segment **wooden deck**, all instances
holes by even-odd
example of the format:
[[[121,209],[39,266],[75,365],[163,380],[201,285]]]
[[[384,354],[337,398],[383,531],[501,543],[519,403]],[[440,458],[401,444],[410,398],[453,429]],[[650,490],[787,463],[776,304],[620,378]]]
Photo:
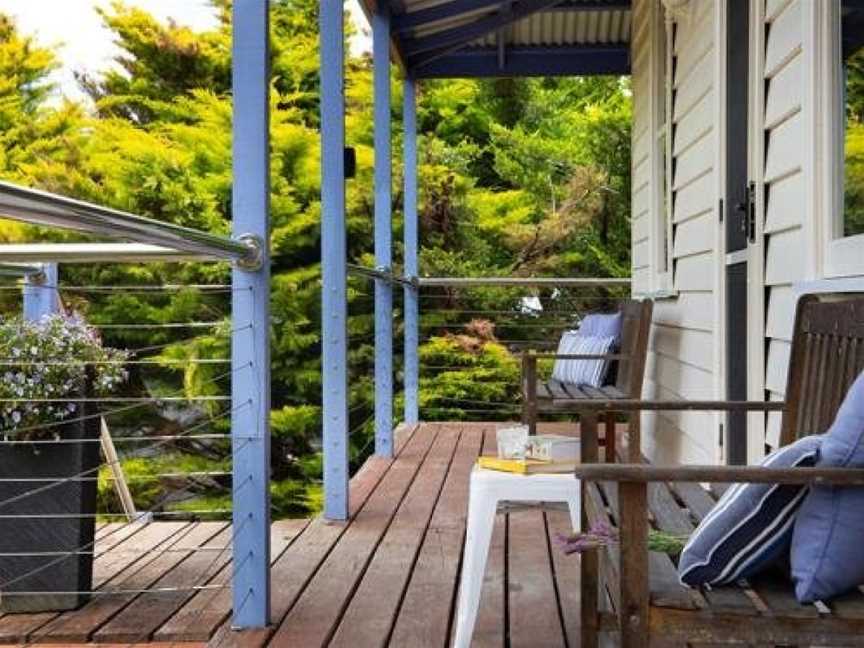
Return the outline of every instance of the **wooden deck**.
[[[185,646],[341,646],[446,647],[452,629],[461,553],[464,538],[469,473],[479,453],[495,453],[495,424],[438,423],[397,430],[397,459],[370,458],[352,480],[350,523],[327,523],[323,519],[279,521],[272,526],[272,604],[274,625],[268,631],[240,633],[230,631],[230,526],[220,522],[160,522],[132,527],[115,524],[100,528],[95,565],[95,580],[102,593],[81,609],[63,614],[9,615],[0,617],[0,646],[54,644]],[[498,516],[475,635],[474,646],[578,646],[578,558],[565,556],[553,545],[554,534],[568,531],[567,513],[526,510]]]

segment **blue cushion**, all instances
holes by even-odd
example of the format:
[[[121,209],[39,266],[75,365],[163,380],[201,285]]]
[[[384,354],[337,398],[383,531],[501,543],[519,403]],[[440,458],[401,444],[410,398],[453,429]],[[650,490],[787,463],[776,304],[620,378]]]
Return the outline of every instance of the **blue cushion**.
[[[622,327],[623,317],[621,311],[609,314],[595,313],[586,315],[582,320],[579,327],[579,335],[586,337],[611,337],[615,339],[616,343],[620,339]]]
[[[692,535],[683,550],[679,562],[679,576],[682,582],[692,586],[728,584],[753,575],[774,563],[788,552],[796,514],[807,492],[806,486],[767,484],[735,484],[728,489]],[[777,468],[804,466],[814,466],[818,458],[822,436],[810,436],[802,439],[771,454],[762,461],[762,465]]]
[[[855,381],[849,389],[832,425],[825,436],[821,453],[819,465],[835,467],[864,467],[864,402],[864,372]]]
[[[796,597],[802,602],[830,599],[864,582],[864,553],[861,549],[864,538],[864,488],[815,486],[803,502],[795,527],[791,550],[792,577],[795,583]],[[852,385],[832,425],[825,436],[818,466],[864,468],[864,372]]]
[[[609,364],[608,360],[598,359],[557,359],[553,367],[552,378],[563,383],[599,387],[603,385]],[[562,337],[558,350],[558,354],[587,355],[605,355],[610,353],[615,341],[613,337],[584,336],[568,330]]]
[[[795,525],[791,548],[791,565],[796,597],[801,603],[810,603],[817,600],[828,600],[864,583],[864,552],[861,547],[864,540],[864,488],[814,486],[802,505]]]

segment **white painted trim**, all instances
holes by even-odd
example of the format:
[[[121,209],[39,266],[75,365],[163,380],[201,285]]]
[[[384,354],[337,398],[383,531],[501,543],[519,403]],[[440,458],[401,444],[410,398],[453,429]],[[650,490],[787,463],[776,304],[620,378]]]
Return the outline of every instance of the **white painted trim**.
[[[840,25],[839,0],[814,3],[811,33],[814,50],[812,62],[816,82],[812,88],[816,117],[811,123],[816,139],[814,166],[821,171],[813,176],[814,204],[817,247],[818,271],[814,276],[828,277],[845,277],[864,274],[864,235],[845,237],[841,236],[842,226],[844,179],[842,153],[844,149],[843,122],[839,117],[841,109],[839,102],[841,80],[839,62]]]
[[[727,176],[727,152],[726,141],[728,129],[727,94],[728,63],[726,54],[727,24],[727,0],[715,0],[714,67],[714,103],[713,107],[715,127],[713,135],[715,139],[715,196],[724,198],[724,205],[729,205],[729,198],[726,194]],[[727,308],[726,263],[729,256],[726,251],[725,221],[721,222],[719,215],[719,201],[715,200],[713,221],[715,230],[714,243],[715,272],[714,283],[714,355],[713,362],[714,384],[714,396],[719,400],[725,399],[727,375],[727,327],[725,314]],[[725,438],[722,445],[718,434],[713,442],[716,452],[716,462],[725,463]],[[718,430],[721,422],[728,428],[726,413],[715,413],[714,427]]]
[[[750,117],[748,121],[748,137],[750,153],[748,161],[749,178],[755,183],[756,241],[748,245],[748,327],[748,399],[763,400],[765,396],[766,351],[765,346],[765,288],[764,217],[766,212],[764,175],[765,171],[765,90],[764,75],[766,50],[765,5],[762,1],[750,3],[750,45],[749,49],[750,65],[748,100],[750,104]],[[763,457],[767,419],[764,413],[753,412],[748,415],[748,463],[755,463]]]

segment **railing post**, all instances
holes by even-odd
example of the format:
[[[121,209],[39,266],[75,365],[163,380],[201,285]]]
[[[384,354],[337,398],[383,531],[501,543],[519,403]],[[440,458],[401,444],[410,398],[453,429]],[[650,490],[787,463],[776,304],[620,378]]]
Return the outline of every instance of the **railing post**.
[[[59,312],[59,295],[57,289],[59,273],[57,263],[45,263],[41,273],[26,275],[23,292],[23,315],[25,320],[36,322],[45,315]]]
[[[416,102],[416,81],[410,77],[405,79],[403,95],[404,156],[404,276],[415,280],[418,275],[418,213],[417,137]],[[404,288],[404,374],[405,423],[416,423],[419,419],[419,286],[415,284]]]
[[[321,193],[322,335],[323,427],[324,517],[333,520],[343,520],[348,518],[348,410],[347,387],[347,320],[344,149],[345,135],[344,112],[344,9],[342,0],[321,0],[319,13],[320,27],[320,45],[321,166],[322,172]]]
[[[269,266],[269,22],[267,0],[235,0],[233,8],[233,54],[232,73],[233,95],[233,236],[258,240],[261,247],[261,266],[235,265],[232,274],[232,409],[231,418],[233,465],[233,626],[238,629],[266,627],[270,620],[270,499],[269,495],[270,449],[269,415],[270,411]]]
[[[380,270],[388,271],[392,269],[392,227],[391,204],[392,198],[390,92],[390,17],[385,3],[378,3],[377,10],[372,16],[374,90],[374,135],[375,159],[374,180],[374,243],[376,264]],[[375,282],[375,450],[377,455],[388,457],[393,454],[393,288],[391,282],[379,277]]]

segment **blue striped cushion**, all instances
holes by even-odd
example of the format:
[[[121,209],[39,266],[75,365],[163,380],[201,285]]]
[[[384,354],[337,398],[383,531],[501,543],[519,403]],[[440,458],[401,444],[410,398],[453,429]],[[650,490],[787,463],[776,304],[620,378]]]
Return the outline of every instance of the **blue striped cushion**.
[[[809,488],[799,485],[755,484],[735,484],[727,490],[687,542],[679,560],[679,576],[682,582],[692,586],[727,584],[752,576],[788,554],[795,518]],[[773,453],[764,459],[761,465],[777,468],[790,467],[811,467],[816,465],[822,440],[822,436],[811,436],[802,439]]]
[[[609,362],[601,359],[594,360],[556,360],[552,375],[553,379],[569,384],[599,387],[603,385],[608,368]],[[615,341],[615,337],[584,336],[568,330],[562,337],[558,350],[558,354],[591,355],[604,355],[610,353]]]

